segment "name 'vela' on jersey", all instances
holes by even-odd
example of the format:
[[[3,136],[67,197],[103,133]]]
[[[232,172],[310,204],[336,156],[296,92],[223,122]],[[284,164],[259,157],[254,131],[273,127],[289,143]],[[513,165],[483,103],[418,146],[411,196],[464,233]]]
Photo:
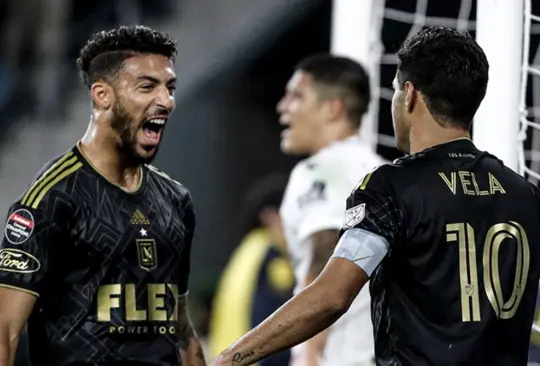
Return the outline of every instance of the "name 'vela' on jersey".
[[[432,365],[449,366],[466,365],[491,366],[526,365],[531,327],[534,314],[540,274],[540,197],[537,189],[494,157],[476,149],[471,140],[458,140],[431,148],[381,167],[365,177],[348,201],[344,231],[333,256],[348,258],[361,267],[370,277],[377,365]]]
[[[344,140],[335,142],[311,157],[299,163],[294,169],[291,174],[280,211],[297,284],[296,292],[301,289],[312,259],[312,250],[308,238],[319,231],[328,230],[341,230],[347,197],[365,174],[384,162],[383,159],[362,144],[359,138],[355,136]],[[359,295],[348,312],[333,326],[326,347],[326,360],[328,365],[346,365],[373,355],[373,335],[369,311],[370,301],[367,289]]]
[[[76,147],[61,157],[50,162],[29,188],[10,209],[0,250],[0,286],[21,290],[38,297],[35,307],[28,324],[30,356],[34,365],[84,365],[109,364],[113,362],[136,362],[147,365],[180,365],[176,344],[179,331],[177,323],[178,298],[187,292],[190,250],[195,223],[195,219],[190,196],[185,188],[152,167],[144,165],[139,189],[134,193],[129,193],[108,181],[96,171]]]

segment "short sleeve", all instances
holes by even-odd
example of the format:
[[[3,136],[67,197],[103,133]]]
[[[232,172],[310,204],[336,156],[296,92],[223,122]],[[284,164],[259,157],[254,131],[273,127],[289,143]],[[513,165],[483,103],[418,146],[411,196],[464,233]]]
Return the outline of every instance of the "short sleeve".
[[[5,224],[2,242],[0,248],[0,286],[18,289],[39,296],[49,264],[49,253],[51,245],[57,240],[60,232],[59,227],[55,224],[52,216],[47,214],[43,207],[34,208],[18,203],[14,203],[9,210]]]
[[[339,241],[332,256],[334,258],[341,258],[346,259],[354,263],[363,270],[368,276],[372,274],[386,256],[392,245],[399,238],[401,215],[396,205],[392,192],[388,187],[388,177],[384,172],[385,168],[380,168],[375,171],[366,175],[347,200],[347,207]]]
[[[325,230],[339,230],[342,225],[342,219],[345,208],[344,197],[341,198],[334,181],[324,178],[314,178],[311,183],[310,190],[306,193],[305,197],[310,196],[310,201],[305,203],[305,214],[299,228],[299,237],[303,240],[320,231]]]
[[[180,275],[178,281],[179,294],[184,294],[188,292],[188,288],[191,260],[191,249],[196,223],[195,214],[191,194],[186,194],[181,208],[183,215],[183,223],[185,232],[184,239],[184,246],[181,254],[180,263]]]
[[[391,178],[387,172],[387,168],[383,166],[366,175],[353,191],[347,200],[342,233],[352,228],[361,229],[384,238],[391,244],[396,240],[400,232],[401,220],[401,213],[396,205],[394,195],[389,187]]]
[[[319,161],[309,162],[303,165],[291,175],[291,181],[289,184],[295,187],[296,204],[298,204],[301,211],[301,219],[297,226],[298,234],[298,240],[303,241],[318,232],[325,230],[340,230],[343,222],[343,215],[346,208],[345,202],[356,182],[351,179],[350,175],[343,171],[340,164],[333,159],[326,158]]]

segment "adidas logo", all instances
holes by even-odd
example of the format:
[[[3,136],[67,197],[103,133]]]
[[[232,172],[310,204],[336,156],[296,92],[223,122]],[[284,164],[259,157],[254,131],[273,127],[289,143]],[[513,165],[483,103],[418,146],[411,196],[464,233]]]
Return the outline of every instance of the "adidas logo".
[[[131,221],[130,219],[131,224],[136,225],[150,225],[150,222],[139,209],[136,209],[132,216]]]

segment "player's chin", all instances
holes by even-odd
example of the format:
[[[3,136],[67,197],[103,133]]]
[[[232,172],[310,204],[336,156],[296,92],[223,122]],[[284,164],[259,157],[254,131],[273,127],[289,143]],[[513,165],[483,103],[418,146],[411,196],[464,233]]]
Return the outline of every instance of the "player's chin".
[[[282,137],[280,145],[280,148],[283,153],[287,155],[304,155],[306,154],[305,149],[301,148],[301,146],[295,143],[294,140],[286,137]]]
[[[157,154],[159,148],[159,144],[153,145],[145,145],[137,144],[135,150],[135,154],[137,158],[138,159],[143,163],[149,163],[154,159]]]

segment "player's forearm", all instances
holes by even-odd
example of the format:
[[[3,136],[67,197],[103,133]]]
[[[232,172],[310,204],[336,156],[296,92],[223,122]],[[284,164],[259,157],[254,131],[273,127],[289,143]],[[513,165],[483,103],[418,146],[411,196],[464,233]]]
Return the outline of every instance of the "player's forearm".
[[[311,338],[306,342],[306,347],[307,349],[305,353],[306,357],[308,357],[307,364],[313,366],[319,365],[324,349],[328,336],[329,330],[325,329]],[[305,282],[306,286],[310,284],[317,278],[318,274],[323,271],[316,268],[311,267],[310,271],[306,277]]]
[[[340,303],[333,297],[328,295],[322,286],[312,285],[305,289],[275,312],[269,318],[249,332],[223,353],[218,360],[218,365],[232,365],[237,366],[250,365],[270,355],[303,342],[317,334],[335,322],[346,310],[347,304]]]
[[[312,248],[312,259],[305,280],[306,287],[308,285],[316,279],[325,267],[335,248],[340,233],[336,230],[323,230],[312,235],[310,239]]]
[[[329,333],[329,329],[325,329],[307,341],[306,344],[307,349],[306,354],[312,355],[316,360],[309,363],[315,365],[319,364],[318,360],[320,360],[323,354],[326,343]]]
[[[13,366],[15,357],[15,354],[18,342],[18,337],[16,336],[10,337],[9,332],[0,332],[0,366]]]
[[[197,337],[194,336],[189,339],[187,347],[184,348],[180,347],[180,352],[182,360],[182,365],[189,366],[206,366],[206,363],[204,355],[201,344]]]
[[[311,263],[304,281],[304,285],[307,286],[311,284],[319,275],[323,270],[332,254],[334,250],[338,236],[338,232],[334,230],[327,230],[318,232],[311,237],[313,254]],[[318,361],[322,355],[328,336],[328,330],[324,330],[307,341],[306,344],[307,350],[306,354],[311,358],[308,362],[309,365],[319,365]]]
[[[206,364],[203,351],[188,313],[187,295],[184,295],[178,298],[178,343],[177,343],[182,360],[182,366],[206,366]]]
[[[205,360],[201,345],[186,310],[181,314],[180,321],[180,327],[179,332],[178,345],[182,360],[182,365],[189,366],[206,366]]]

